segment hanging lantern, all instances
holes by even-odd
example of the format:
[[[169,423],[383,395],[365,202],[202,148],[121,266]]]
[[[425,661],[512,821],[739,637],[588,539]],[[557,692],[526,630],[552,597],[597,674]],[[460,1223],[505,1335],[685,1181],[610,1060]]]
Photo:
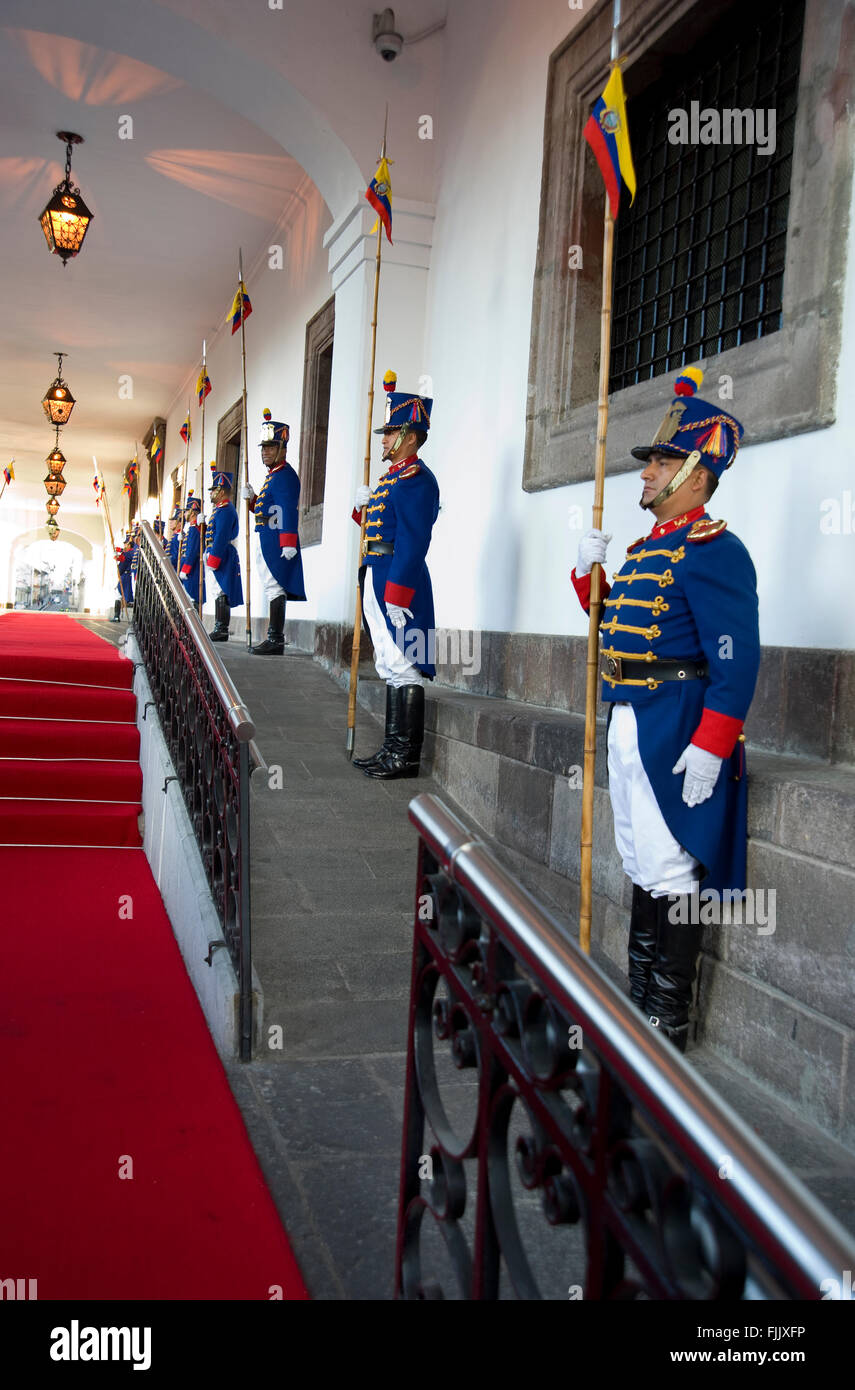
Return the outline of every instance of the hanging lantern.
[[[60,503],[55,498],[51,498],[46,504],[46,508],[51,517],[55,517],[60,507]]]
[[[55,540],[59,534],[60,530],[58,524],[52,516],[46,524],[46,529],[51,540]]]
[[[51,252],[60,256],[65,267],[68,260],[78,254],[93,216],[80,195],[80,189],[71,183],[71,157],[72,145],[83,143],[83,137],[71,132],[57,132],[57,138],[66,143],[66,163],[64,180],[55,188],[52,196],[39,218],[47,244]]]
[[[64,354],[58,352],[54,354],[59,358],[58,373],[55,379],[48,388],[46,393],[42,400],[42,405],[49,420],[55,425],[64,426],[70,417],[76,402],[67,384],[62,377],[62,362]]]
[[[44,485],[47,493],[52,497],[60,496],[65,489],[66,485],[66,480],[60,475],[47,474],[44,480]]]

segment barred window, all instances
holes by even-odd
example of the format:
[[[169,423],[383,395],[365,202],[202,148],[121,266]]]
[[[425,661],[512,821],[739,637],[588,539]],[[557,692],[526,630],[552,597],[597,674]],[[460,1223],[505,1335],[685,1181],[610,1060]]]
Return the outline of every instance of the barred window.
[[[782,326],[783,280],[805,0],[759,4],[754,1],[734,8],[687,53],[669,57],[663,74],[636,94],[628,91],[628,114],[638,190],[631,209],[625,192],[616,226],[614,295],[610,391],[616,391],[778,331]],[[764,111],[764,136],[769,139],[768,111],[775,113],[774,153],[763,153],[757,142],[750,144],[670,144],[668,112],[693,111],[701,115],[706,110]]]

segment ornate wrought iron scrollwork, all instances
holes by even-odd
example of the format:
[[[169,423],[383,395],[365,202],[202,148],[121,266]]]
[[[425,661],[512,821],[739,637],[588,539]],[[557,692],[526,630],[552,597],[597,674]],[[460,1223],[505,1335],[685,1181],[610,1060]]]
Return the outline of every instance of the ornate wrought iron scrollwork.
[[[821,1297],[816,1271],[850,1259],[845,1233],[820,1223],[810,1200],[718,1103],[695,1075],[688,1087],[685,1063],[649,1033],[639,1015],[507,875],[438,799],[428,794],[411,803],[410,814],[419,829],[419,903],[428,895],[432,911],[415,915],[396,1277],[399,1298],[443,1298],[451,1286],[425,1266],[424,1233],[438,1230],[458,1297],[495,1300],[507,1278],[518,1298],[567,1297],[568,1283],[589,1300],[660,1299],[722,1301]],[[468,1085],[472,1124],[451,1123],[448,1098]],[[739,1169],[722,1182],[717,1154],[738,1152],[752,1179],[743,1185]]]
[[[150,528],[143,524],[133,614],[133,630],[141,652],[161,726],[175,768],[240,990],[240,1059],[250,1060],[252,1040],[252,1009],[250,927],[249,786],[249,740],[255,730],[247,718],[236,730],[232,714],[238,703],[225,698],[230,681],[213,650],[202,650],[206,639]]]

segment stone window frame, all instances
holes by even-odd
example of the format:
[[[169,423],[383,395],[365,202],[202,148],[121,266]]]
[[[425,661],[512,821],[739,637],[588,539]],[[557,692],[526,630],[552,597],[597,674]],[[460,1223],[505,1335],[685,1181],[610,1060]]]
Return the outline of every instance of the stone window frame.
[[[311,505],[308,500],[313,492],[313,477],[316,442],[316,420],[319,379],[318,365],[320,357],[334,342],[335,320],[335,295],[332,295],[306,325],[300,442],[300,466],[301,488],[300,515],[300,539],[302,548],[322,543],[324,501]]]
[[[150,452],[156,433],[158,433],[164,450],[164,458],[159,470],[161,483],[161,487],[165,487],[168,481],[166,458],[166,420],[161,417],[155,417],[141,441],[143,455],[148,464],[148,477],[146,495],[143,501],[158,497],[157,478],[157,471],[151,461]]]
[[[827,427],[835,421],[853,161],[846,109],[853,104],[853,82],[847,66],[851,38],[844,31],[845,0],[806,0],[785,258],[782,328],[778,332],[704,359],[704,394],[715,399],[720,375],[733,378],[732,409],[745,424],[744,446]],[[537,491],[593,479],[597,416],[604,191],[601,176],[583,138],[583,127],[608,75],[613,0],[602,0],[549,58],[539,233],[534,282],[526,428],[522,488]],[[610,396],[606,474],[634,471],[638,466],[628,452],[640,440],[652,439],[660,422],[673,373],[630,386]],[[718,0],[639,0],[619,31],[625,73],[663,42],[665,35],[695,11],[697,25],[714,23],[731,6]],[[569,246],[582,247],[583,271],[568,269]]]

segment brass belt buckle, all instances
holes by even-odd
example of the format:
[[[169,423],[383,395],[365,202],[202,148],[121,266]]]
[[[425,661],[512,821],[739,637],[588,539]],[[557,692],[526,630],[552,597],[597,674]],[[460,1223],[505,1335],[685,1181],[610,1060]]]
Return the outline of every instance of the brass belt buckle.
[[[368,544],[369,544],[367,536],[363,536],[361,543],[360,549],[362,558],[366,557],[368,549]]]
[[[614,680],[619,681],[623,681],[623,671],[622,658],[609,655],[604,658],[604,667],[602,675]]]

